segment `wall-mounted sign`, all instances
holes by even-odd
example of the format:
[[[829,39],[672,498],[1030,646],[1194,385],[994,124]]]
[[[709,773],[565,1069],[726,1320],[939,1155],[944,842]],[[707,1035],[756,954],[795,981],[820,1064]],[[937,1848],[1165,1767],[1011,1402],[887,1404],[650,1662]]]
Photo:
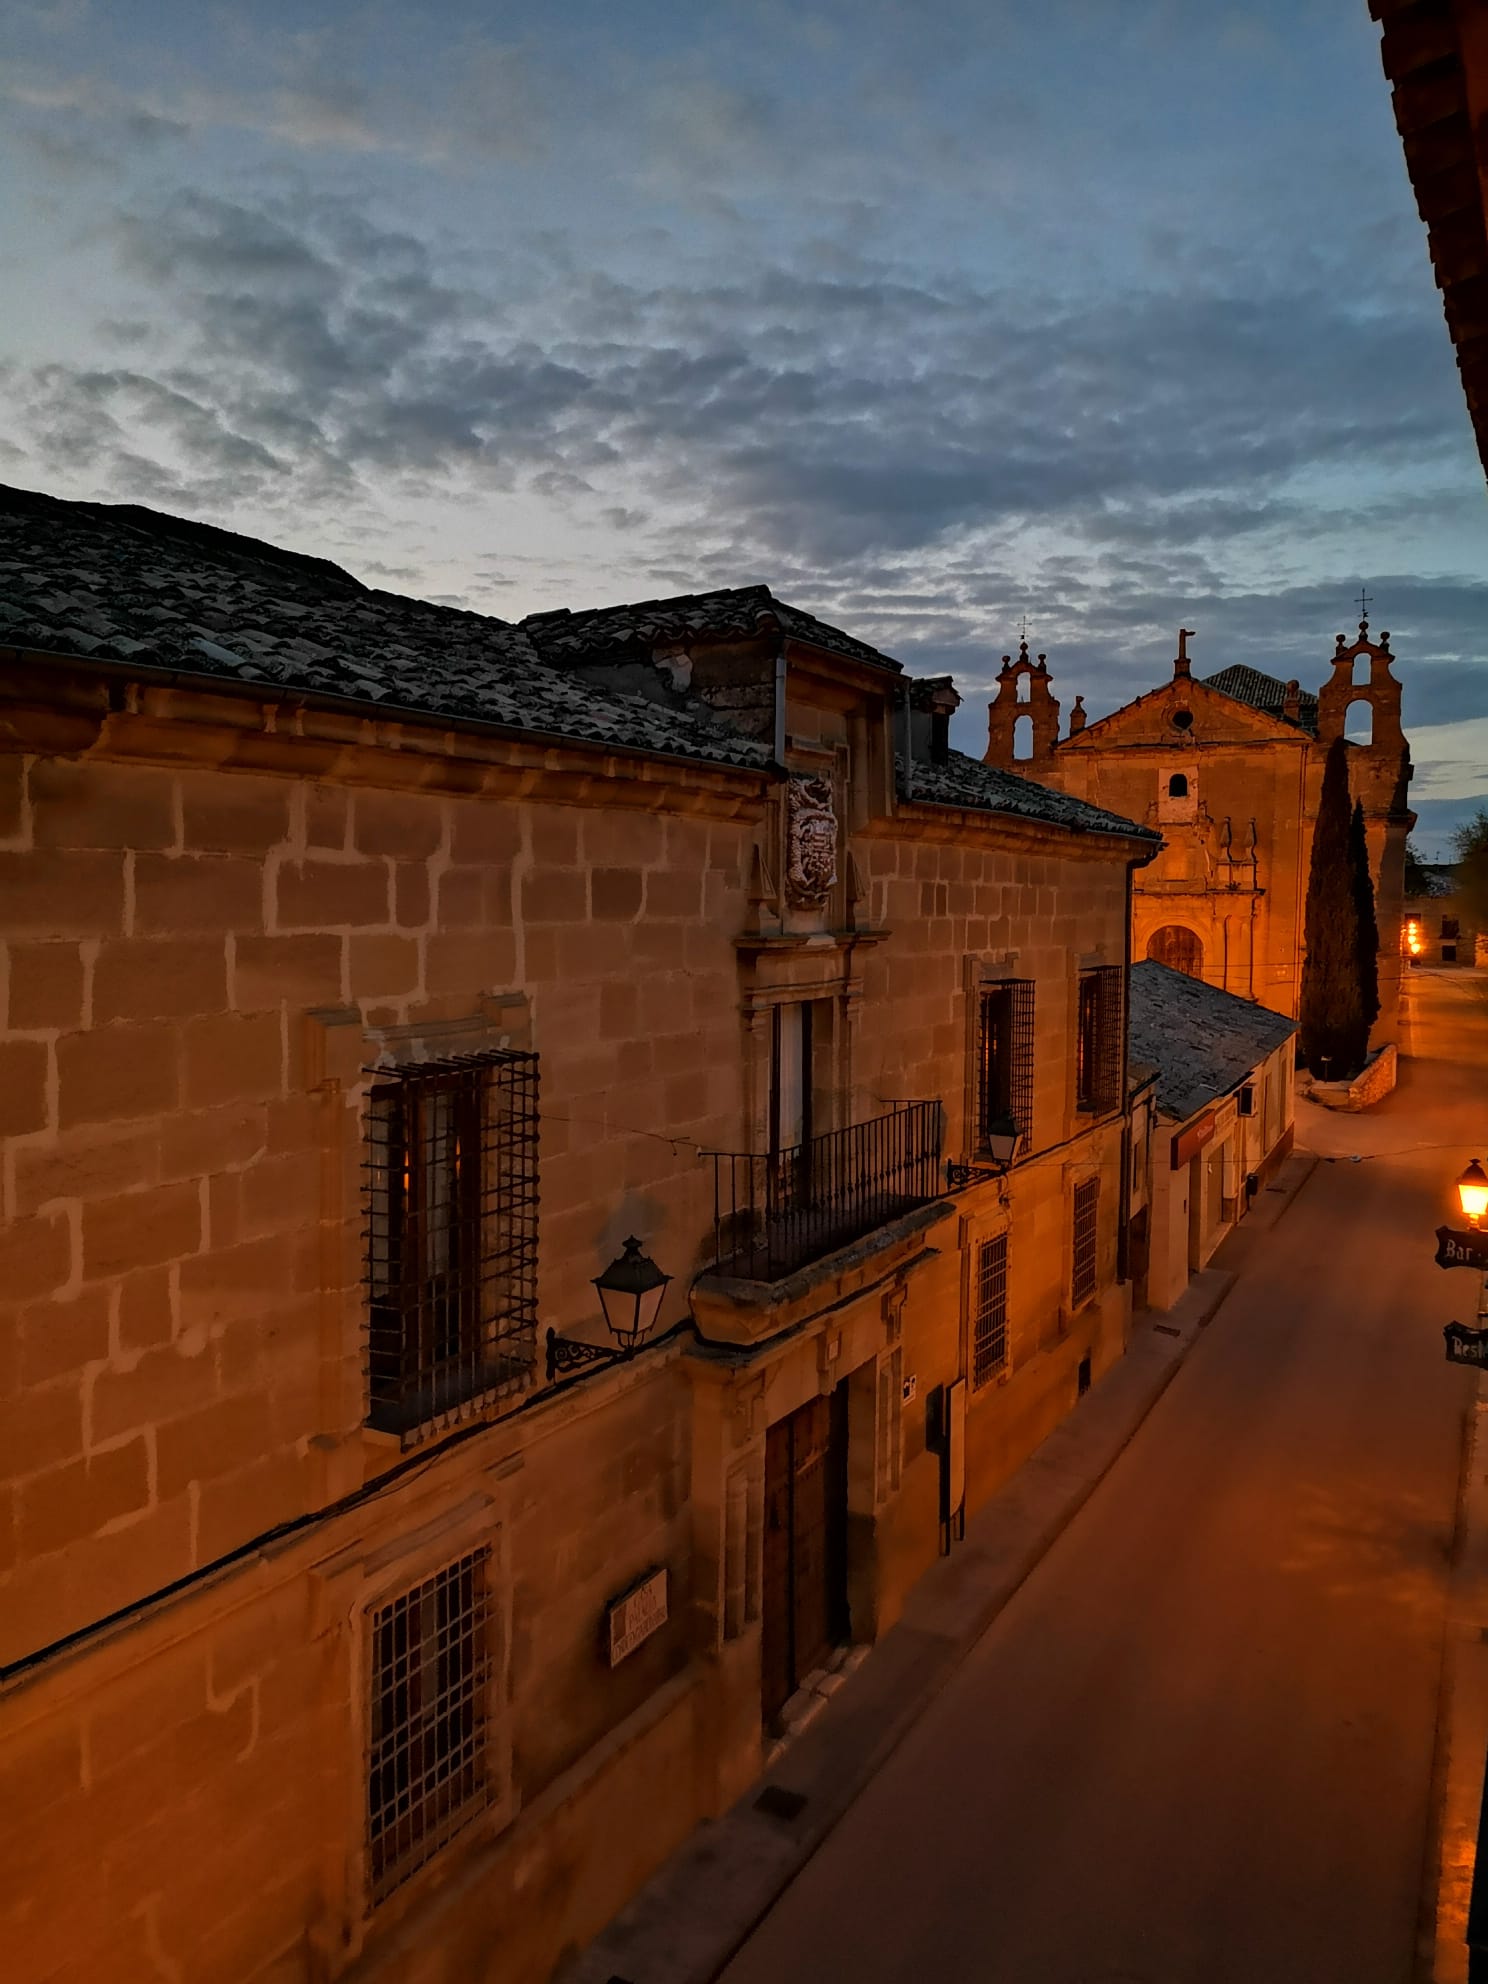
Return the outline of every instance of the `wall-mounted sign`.
[[[1210,1110],[1172,1139],[1171,1147],[1171,1168],[1176,1171],[1180,1169],[1201,1151],[1214,1136],[1217,1124],[1215,1112]]]
[[[1488,1232],[1456,1230],[1443,1226],[1436,1229],[1438,1245],[1435,1257],[1436,1264],[1443,1268],[1462,1267],[1488,1271]]]
[[[1444,1328],[1447,1361],[1488,1368],[1488,1329],[1473,1329],[1455,1322]]]
[[[609,1664],[613,1667],[634,1651],[668,1619],[668,1573],[664,1566],[648,1573],[611,1602],[607,1608],[607,1636]]]

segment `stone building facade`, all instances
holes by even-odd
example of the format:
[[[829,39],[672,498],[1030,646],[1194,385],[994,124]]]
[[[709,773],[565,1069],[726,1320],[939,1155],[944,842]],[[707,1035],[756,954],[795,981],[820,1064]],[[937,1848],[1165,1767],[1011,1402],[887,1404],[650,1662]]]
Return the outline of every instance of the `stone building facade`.
[[[1163,836],[1163,852],[1136,880],[1133,951],[1293,1018],[1297,1016],[1312,835],[1327,748],[1335,736],[1350,734],[1350,788],[1364,808],[1376,893],[1381,1011],[1372,1037],[1376,1045],[1395,1038],[1400,966],[1398,943],[1406,841],[1414,819],[1406,804],[1411,770],[1388,632],[1372,642],[1363,621],[1353,643],[1338,635],[1328,678],[1316,696],[1250,667],[1232,666],[1201,680],[1193,675],[1184,629],[1171,680],[1093,723],[1078,698],[1062,740],[1045,658],[1005,661],[990,713],[987,759],[1153,826]],[[1030,752],[1015,758],[1012,744],[1017,719],[1029,716]]]
[[[948,751],[948,685],[912,686],[894,661],[755,588],[515,626],[366,591],[334,568],[172,519],[11,494],[0,500],[0,1019],[0,1912],[9,1976],[23,1980],[539,1980],[608,1918],[693,1825],[746,1789],[836,1644],[873,1641],[962,1525],[1123,1349],[1129,1322],[1125,968],[1132,880],[1156,850],[1152,831]],[[654,1329],[631,1358],[612,1351],[593,1284],[633,1235],[669,1280]]]

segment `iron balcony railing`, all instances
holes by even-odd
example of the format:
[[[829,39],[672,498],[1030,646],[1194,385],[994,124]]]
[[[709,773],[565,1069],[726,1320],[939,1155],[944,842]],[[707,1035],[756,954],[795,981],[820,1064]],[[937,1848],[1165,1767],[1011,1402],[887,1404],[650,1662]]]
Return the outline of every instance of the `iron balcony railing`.
[[[939,1101],[902,1103],[883,1115],[768,1155],[713,1153],[715,1195],[715,1272],[747,1280],[774,1281],[860,1238],[898,1216],[939,1197],[943,1114]]]

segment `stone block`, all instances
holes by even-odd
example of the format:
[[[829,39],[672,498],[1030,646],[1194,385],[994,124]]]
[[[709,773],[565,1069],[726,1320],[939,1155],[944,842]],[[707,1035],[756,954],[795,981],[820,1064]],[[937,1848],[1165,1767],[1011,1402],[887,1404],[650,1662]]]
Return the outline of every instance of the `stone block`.
[[[500,801],[469,799],[452,802],[451,855],[453,862],[508,867],[520,851],[522,839],[521,813],[517,807]]]
[[[221,937],[196,940],[126,939],[105,941],[94,964],[92,1019],[96,1026],[120,1019],[133,1020],[163,1019],[221,1012],[228,1006],[226,946]]]
[[[350,794],[339,788],[331,786],[311,786],[304,789],[305,844],[310,849],[344,849],[347,844]]]
[[[440,929],[449,931],[479,928],[486,922],[486,871],[477,867],[449,867],[437,876],[432,922]]]
[[[144,853],[136,857],[134,876],[134,928],[141,936],[174,935],[220,938],[226,931],[259,931],[263,930],[264,889],[262,864],[245,857],[215,854],[173,856]]]
[[[277,871],[275,893],[277,924],[283,930],[306,929],[320,931],[330,928],[380,926],[390,922],[390,875],[385,860],[285,862]]]
[[[643,895],[643,876],[638,870],[615,868],[596,868],[591,875],[591,893],[592,913],[595,918],[630,921],[639,913]]]
[[[159,1426],[156,1437],[158,1494],[165,1500],[184,1492],[190,1483],[215,1479],[252,1466],[263,1455],[266,1415],[263,1400],[249,1394],[215,1401],[182,1418]]]
[[[59,757],[36,760],[30,774],[33,843],[37,848],[165,849],[177,842],[172,782],[152,767],[120,765]]]
[[[0,928],[9,940],[117,935],[123,931],[125,858],[123,852],[50,850],[0,853]]]
[[[347,941],[352,1000],[372,1000],[376,998],[405,998],[419,989],[419,940],[413,936],[351,936]]]
[[[175,1029],[165,1024],[116,1024],[112,1026],[60,1036],[56,1044],[59,1085],[59,1126],[64,1132],[76,1124],[132,1119],[155,1115],[175,1107],[180,1094],[180,1043]]]
[[[266,1456],[224,1478],[201,1484],[198,1506],[197,1553],[199,1563],[211,1563],[251,1537],[303,1513],[313,1488],[313,1470],[289,1452]]]
[[[52,1215],[17,1218],[0,1229],[0,1304],[23,1303],[51,1295],[70,1279],[73,1263],[72,1225],[64,1215]],[[0,1449],[0,1466],[4,1450]]]
[[[183,1102],[188,1109],[210,1108],[227,1103],[266,1099],[283,1091],[283,1037],[278,1013],[227,1014],[188,1021],[182,1029],[183,1057]]]
[[[700,872],[682,869],[656,869],[646,876],[645,911],[646,915],[667,918],[682,917],[696,919],[702,915],[702,880]]]
[[[428,870],[426,864],[410,861],[397,861],[394,870],[394,921],[402,928],[422,929],[429,923],[431,912],[431,894]]]
[[[83,1277],[90,1281],[126,1273],[136,1268],[171,1262],[197,1251],[202,1241],[200,1191],[194,1183],[184,1182],[145,1189],[86,1204],[82,1211]]]
[[[238,1103],[192,1111],[174,1111],[160,1123],[157,1141],[157,1166],[159,1179],[196,1178],[242,1166],[252,1160],[268,1146],[268,1111],[263,1103]]]
[[[118,1347],[127,1358],[169,1344],[173,1333],[173,1307],[169,1267],[159,1266],[130,1273],[121,1282],[118,1294]]]
[[[43,1041],[0,1041],[0,1137],[27,1135],[46,1128],[49,1118],[49,1049]]]
[[[589,913],[587,879],[581,870],[539,866],[532,869],[522,879],[522,914],[529,923],[571,923],[584,921]]]
[[[15,840],[22,836],[26,799],[26,760],[13,750],[0,754],[0,839]]]
[[[234,945],[233,1002],[240,1011],[251,1012],[278,1007],[283,1001],[293,1007],[337,1003],[342,997],[342,965],[345,939],[331,934],[240,936]]]
[[[8,1477],[21,1478],[80,1457],[83,1450],[83,1396],[80,1372],[69,1372],[47,1384],[29,1386],[23,1394],[0,1402],[0,1466]]]
[[[34,1558],[64,1548],[114,1522],[147,1509],[150,1503],[148,1442],[142,1435],[23,1480],[18,1497],[18,1542],[21,1555]]]
[[[198,851],[251,854],[261,857],[288,840],[292,789],[290,781],[255,777],[240,772],[225,776],[220,773],[185,770],[178,775],[185,846]]]
[[[515,978],[515,946],[509,933],[456,932],[433,934],[426,941],[424,987],[430,998],[450,995],[473,1000],[479,993],[509,987]]]
[[[158,1134],[153,1120],[144,1125],[107,1124],[76,1129],[56,1143],[19,1148],[15,1154],[14,1210],[19,1213],[36,1212],[59,1201],[80,1200],[111,1196],[135,1186],[154,1184],[158,1174]]]
[[[13,1031],[70,1029],[80,1025],[83,1013],[84,967],[79,945],[65,942],[32,944],[19,942],[10,946],[8,1024]]]
[[[108,1369],[97,1374],[92,1387],[89,1411],[89,1431],[94,1444],[108,1443],[128,1433],[196,1412],[216,1402],[217,1394],[213,1360],[205,1349],[190,1357],[171,1345],[143,1353],[132,1369],[126,1372]]]
[[[180,1327],[184,1339],[194,1339],[197,1333],[246,1316],[262,1316],[274,1311],[290,1283],[294,1270],[292,1252],[281,1235],[212,1250],[181,1262],[179,1277]]]
[[[43,1302],[22,1310],[16,1319],[20,1387],[28,1391],[80,1373],[85,1365],[107,1359],[110,1348],[110,1295],[107,1289],[86,1289],[72,1300]]]
[[[320,1214],[320,1159],[314,1151],[264,1158],[246,1169],[235,1180],[239,1194],[239,1235],[245,1239],[304,1226]],[[353,1200],[350,1209],[355,1214],[357,1201]]]
[[[352,844],[359,853],[380,856],[426,857],[437,851],[443,843],[445,832],[444,806],[434,795],[390,793],[362,790],[354,795],[352,805]]]

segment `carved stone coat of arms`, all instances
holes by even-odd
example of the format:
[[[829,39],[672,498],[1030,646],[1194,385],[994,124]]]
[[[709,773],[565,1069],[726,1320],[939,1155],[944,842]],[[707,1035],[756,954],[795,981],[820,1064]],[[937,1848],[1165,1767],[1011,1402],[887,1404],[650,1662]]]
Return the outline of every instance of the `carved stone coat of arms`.
[[[803,909],[821,909],[836,881],[837,822],[830,779],[818,776],[793,776],[790,781],[788,799],[786,894],[791,906]]]

